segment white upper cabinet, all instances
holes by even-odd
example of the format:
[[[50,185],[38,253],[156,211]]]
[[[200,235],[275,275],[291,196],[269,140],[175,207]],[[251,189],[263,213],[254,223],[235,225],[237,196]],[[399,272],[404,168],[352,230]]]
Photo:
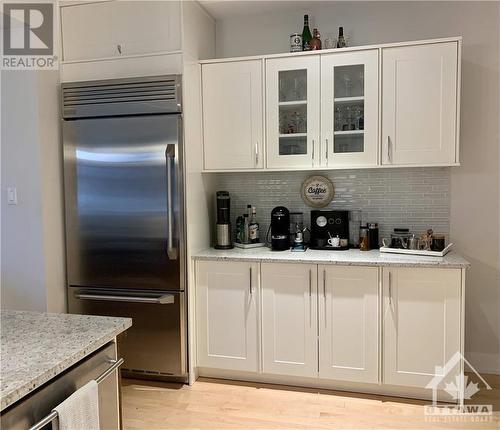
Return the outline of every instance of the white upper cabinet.
[[[442,368],[456,353],[461,351],[460,335],[461,331],[461,271],[452,269],[414,268],[383,268],[383,295],[384,319],[383,323],[384,355],[384,384],[400,385],[424,388],[436,375],[436,365]],[[453,373],[459,372],[460,367],[452,367],[445,380],[454,381]]]
[[[311,377],[317,377],[317,266],[307,264],[261,263],[262,283],[262,325],[263,347],[263,369],[264,373]]]
[[[319,56],[301,56],[297,57],[278,58],[266,60],[266,116],[267,168],[307,168],[320,166],[320,75],[320,61]]]
[[[176,1],[105,1],[107,2],[84,3],[61,6],[61,18],[63,61],[85,61],[116,57],[177,51],[181,50],[181,21],[180,2]]]
[[[378,383],[379,319],[378,267],[339,266],[325,265],[318,267],[319,275],[319,378],[359,382]]]
[[[458,137],[457,132],[458,110],[458,62],[459,42],[449,42],[424,45],[382,48],[382,140],[382,163],[397,165],[434,165],[453,164],[458,162]]]
[[[377,166],[379,128],[378,107],[379,106],[378,91],[379,82],[378,75],[378,50],[356,52],[336,53],[321,55],[321,165],[326,167],[345,166]]]
[[[196,266],[197,340],[197,356],[198,366],[205,367],[257,372],[259,369],[260,341],[259,334],[258,305],[260,301],[258,279],[259,263],[207,261],[197,261]]]
[[[203,127],[204,157],[204,170],[212,170],[251,169],[262,168],[264,164],[263,143],[263,101],[262,60],[257,60],[207,64],[202,65]]]
[[[205,170],[245,170],[259,168],[263,170],[293,170],[367,168],[389,166],[442,166],[458,164],[461,38],[391,44],[368,49],[350,48],[334,51],[318,51],[297,55],[290,54],[226,60],[202,63],[203,70],[212,70],[214,75],[203,79],[205,144]],[[264,95],[255,89],[256,84],[265,89]],[[262,60],[264,64],[264,76],[260,66]]]

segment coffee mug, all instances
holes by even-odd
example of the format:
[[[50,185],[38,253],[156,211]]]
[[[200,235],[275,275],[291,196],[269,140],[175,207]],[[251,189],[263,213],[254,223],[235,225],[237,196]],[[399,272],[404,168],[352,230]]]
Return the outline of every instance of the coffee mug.
[[[339,247],[340,245],[340,238],[338,237],[328,238],[328,244],[333,247]]]

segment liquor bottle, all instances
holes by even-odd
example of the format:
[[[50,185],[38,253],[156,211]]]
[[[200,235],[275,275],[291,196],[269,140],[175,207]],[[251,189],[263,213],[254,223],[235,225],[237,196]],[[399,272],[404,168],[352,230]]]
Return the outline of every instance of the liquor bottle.
[[[242,216],[238,216],[236,220],[236,242],[239,243],[243,243],[244,241],[244,220]]]
[[[337,44],[337,48],[342,48],[346,47],[346,42],[344,37],[343,28],[344,27],[339,27],[339,34]]]
[[[246,244],[250,243],[249,232],[249,219],[248,214],[245,214],[243,215],[244,219],[244,228],[243,239],[242,243]]]
[[[252,206],[252,213],[249,226],[249,238],[251,243],[259,243],[260,241],[260,227],[257,221],[256,216],[256,208]]]
[[[313,31],[313,37],[311,41],[311,50],[320,50],[322,49],[322,45],[320,37],[320,34],[317,28],[316,27]]]
[[[308,15],[304,15],[304,25],[302,33],[302,49],[303,51],[307,51],[311,50],[311,46],[310,45],[312,38],[312,36],[309,27],[309,19]]]

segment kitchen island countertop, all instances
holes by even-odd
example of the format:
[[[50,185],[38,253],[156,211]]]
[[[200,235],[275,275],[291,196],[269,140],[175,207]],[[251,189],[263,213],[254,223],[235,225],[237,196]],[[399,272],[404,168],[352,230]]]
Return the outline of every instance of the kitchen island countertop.
[[[470,266],[469,262],[458,254],[452,251],[442,257],[436,257],[382,253],[378,250],[362,251],[351,249],[344,251],[314,250],[309,249],[304,252],[280,251],[273,251],[266,247],[247,249],[236,248],[228,250],[218,250],[211,248],[194,254],[192,258],[196,260],[248,261],[265,262],[324,264],[353,265],[366,266],[423,267],[466,268]]]
[[[0,314],[1,326],[1,344],[0,385],[1,407],[2,411],[11,405],[109,342],[132,325],[132,320],[127,318],[106,317],[68,314],[43,313],[27,311],[18,311],[2,310]]]

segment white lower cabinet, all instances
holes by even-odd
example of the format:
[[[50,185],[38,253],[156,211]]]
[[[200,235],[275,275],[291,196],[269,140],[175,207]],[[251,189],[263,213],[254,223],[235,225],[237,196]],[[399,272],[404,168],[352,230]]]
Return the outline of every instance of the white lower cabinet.
[[[394,385],[407,388],[406,392],[398,388],[398,393],[410,396],[427,396],[432,391],[423,390],[432,380],[441,391],[446,383],[454,382],[461,367],[459,352],[463,352],[463,270],[456,268],[385,267],[266,262],[197,261],[196,265],[197,337],[198,367],[236,371],[233,376],[240,377],[239,371],[263,373],[257,380],[275,375],[270,381],[283,376],[283,383],[289,383],[285,376],[310,378],[313,385],[318,377],[322,385],[328,380],[346,383],[380,385],[380,392],[394,393]],[[231,373],[225,372],[222,377],[230,377]]]
[[[199,366],[213,368],[255,372],[259,370],[260,343],[259,332],[259,314],[258,310],[259,296],[258,273],[259,263],[215,261],[198,261],[196,265],[197,339],[197,357]]]
[[[317,265],[303,264],[273,263],[261,263],[262,285],[262,326],[263,348],[263,373],[287,375],[292,376],[317,377]]]
[[[378,383],[379,321],[378,267],[368,267],[320,265],[318,269],[319,277],[319,378],[359,382]]]
[[[384,334],[384,372],[383,383],[413,387],[425,387],[436,374],[436,366],[443,367],[456,353],[461,351],[461,271],[454,269],[410,268],[383,268]],[[447,381],[455,381],[454,376],[447,373]],[[456,372],[460,369],[455,366],[450,372]]]

